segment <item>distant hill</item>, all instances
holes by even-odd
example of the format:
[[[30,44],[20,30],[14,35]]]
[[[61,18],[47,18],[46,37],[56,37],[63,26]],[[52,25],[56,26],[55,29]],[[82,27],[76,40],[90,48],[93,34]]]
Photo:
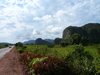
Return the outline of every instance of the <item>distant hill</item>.
[[[11,45],[11,43],[7,43],[4,42],[0,43],[0,45]]]
[[[79,36],[84,36],[88,38],[89,40],[89,42],[94,43],[100,43],[100,24],[98,23],[90,23],[86,24],[83,26],[82,27],[72,26],[67,27],[63,32],[63,39],[69,39],[70,38],[72,34],[77,33],[81,35]]]
[[[46,41],[52,44],[54,41],[53,39],[43,39]]]
[[[34,44],[35,42],[35,40],[31,40],[23,42],[23,44]]]
[[[39,38],[35,40],[35,44],[37,44],[41,45],[50,44],[50,43],[40,38]]]

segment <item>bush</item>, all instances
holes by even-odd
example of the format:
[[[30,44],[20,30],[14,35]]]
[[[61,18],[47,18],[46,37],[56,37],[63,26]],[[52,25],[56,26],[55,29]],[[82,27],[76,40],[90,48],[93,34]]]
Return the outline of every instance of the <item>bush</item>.
[[[99,55],[100,53],[100,47],[97,48]]]
[[[21,47],[24,49],[25,49],[28,47],[26,46]]]
[[[52,48],[54,47],[54,44],[48,44],[47,47]]]
[[[94,57],[89,53],[91,52],[85,51],[84,52],[84,48],[80,46],[76,46],[74,51],[65,58],[65,61],[72,63],[72,66],[73,64],[76,68],[76,73],[79,75],[95,75],[96,71],[95,72],[95,67],[93,63]]]
[[[24,50],[21,49],[17,51],[20,53],[24,53]]]
[[[67,47],[65,46],[69,45],[69,43],[65,41],[63,41],[60,43],[62,47]]]
[[[74,71],[73,73],[73,69],[74,69],[72,65],[68,63],[63,60],[53,57],[49,57],[43,60],[44,61],[39,62],[33,66],[34,72],[35,75],[75,75]]]
[[[100,55],[100,44],[97,45],[97,50]]]
[[[22,54],[21,55],[20,59],[27,65],[35,58],[41,58],[46,56],[42,56],[38,54],[35,54],[27,52]]]

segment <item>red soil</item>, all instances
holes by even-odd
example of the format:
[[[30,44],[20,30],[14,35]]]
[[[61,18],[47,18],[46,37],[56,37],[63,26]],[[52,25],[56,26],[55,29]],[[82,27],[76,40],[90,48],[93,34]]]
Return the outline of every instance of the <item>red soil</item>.
[[[28,72],[27,66],[26,66],[23,64],[22,63],[20,60],[20,55],[17,51],[15,47],[11,50],[11,51],[7,53],[4,57],[0,59],[0,75],[29,75]]]

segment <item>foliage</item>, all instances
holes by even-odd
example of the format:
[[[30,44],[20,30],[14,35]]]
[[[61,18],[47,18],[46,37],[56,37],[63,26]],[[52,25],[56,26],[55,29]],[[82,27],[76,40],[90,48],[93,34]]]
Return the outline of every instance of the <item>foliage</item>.
[[[62,47],[65,47],[70,44],[66,41],[63,41],[60,43]]]
[[[97,50],[100,55],[100,44],[97,45]]]
[[[27,53],[23,53],[20,55],[24,58],[21,58],[25,60],[24,61],[22,61],[28,65],[30,69],[30,72],[33,73],[33,68],[32,70],[34,63],[32,66],[29,66],[29,65],[30,61],[32,64],[32,62],[35,63],[34,62],[38,63],[38,60],[42,60],[40,59],[47,57],[48,55],[54,57],[61,58],[59,59],[64,59],[68,62],[72,64],[75,68],[74,71],[77,72],[77,75],[99,75],[100,73],[100,58],[97,56],[99,56],[98,52],[97,47],[99,47],[99,45],[96,46],[96,45],[81,47],[83,46],[71,45],[69,45],[65,47],[61,47],[60,45],[56,45],[52,48],[48,48],[47,45],[39,45],[37,46],[39,47],[35,47],[38,45],[23,45],[27,47],[27,48],[23,49],[23,51]],[[22,47],[20,48],[22,51]],[[74,51],[71,50],[75,49],[74,50]],[[44,56],[45,55],[47,56]]]
[[[74,33],[71,37],[72,44],[79,44],[81,40],[80,34],[76,33]]]
[[[83,25],[85,26],[79,27],[71,26],[66,28],[63,32],[63,39],[69,39],[72,34],[76,33],[80,34],[81,38],[83,36],[87,37],[90,43],[95,43],[96,44],[100,43],[100,24],[98,23],[89,23],[87,24]]]
[[[6,47],[4,45],[0,45],[0,49]]]
[[[83,36],[81,40],[81,44],[84,46],[87,46],[88,44],[88,39],[87,38]]]
[[[21,47],[17,46],[19,53],[24,53],[25,51],[26,48],[27,50],[27,46],[23,46]]]
[[[41,47],[43,48],[37,47],[39,48],[35,48],[34,51],[31,51],[36,54],[44,55],[44,56],[49,54],[50,52],[51,54],[51,49],[46,47]]]
[[[8,47],[10,45],[6,44],[5,47]]]
[[[48,57],[42,57],[40,58],[35,58],[28,64],[30,71],[31,74],[34,74],[34,69],[33,68],[36,63],[40,62]]]
[[[47,58],[46,56],[42,56],[38,54],[35,54],[27,52],[22,54],[21,55],[20,60],[24,62],[24,64],[26,64],[29,68],[31,74],[33,74],[33,68],[32,70],[33,65]]]
[[[42,61],[37,63],[33,66],[34,72],[35,75],[67,75],[65,74],[70,75],[75,75],[74,71],[73,73],[73,69],[74,69],[72,65],[60,59],[53,57],[49,57],[47,58]]]
[[[68,62],[72,63],[76,68],[76,73],[82,75],[95,75],[96,72],[94,64],[92,63],[94,59],[94,57],[89,53],[91,52],[85,51],[84,52],[84,48],[80,46],[76,46],[74,51],[70,54],[67,56],[65,60]]]
[[[24,45],[20,42],[19,42],[15,44],[15,46],[20,47],[22,47]]]
[[[42,56],[39,54],[34,54],[30,52],[26,52],[26,53],[21,54],[21,58],[20,58],[27,66],[33,59],[34,58],[39,58],[44,57],[46,56]]]
[[[47,47],[52,48],[54,47],[54,44],[47,44]]]
[[[94,59],[93,63],[95,66],[96,74],[94,75],[100,75],[100,57],[95,56]]]

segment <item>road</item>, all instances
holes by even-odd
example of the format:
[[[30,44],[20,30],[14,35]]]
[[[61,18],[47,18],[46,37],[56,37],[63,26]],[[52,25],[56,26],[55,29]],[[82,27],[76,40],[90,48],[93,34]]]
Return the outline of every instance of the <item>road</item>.
[[[0,59],[8,52],[15,46],[11,46],[11,48],[8,47],[0,49]]]

